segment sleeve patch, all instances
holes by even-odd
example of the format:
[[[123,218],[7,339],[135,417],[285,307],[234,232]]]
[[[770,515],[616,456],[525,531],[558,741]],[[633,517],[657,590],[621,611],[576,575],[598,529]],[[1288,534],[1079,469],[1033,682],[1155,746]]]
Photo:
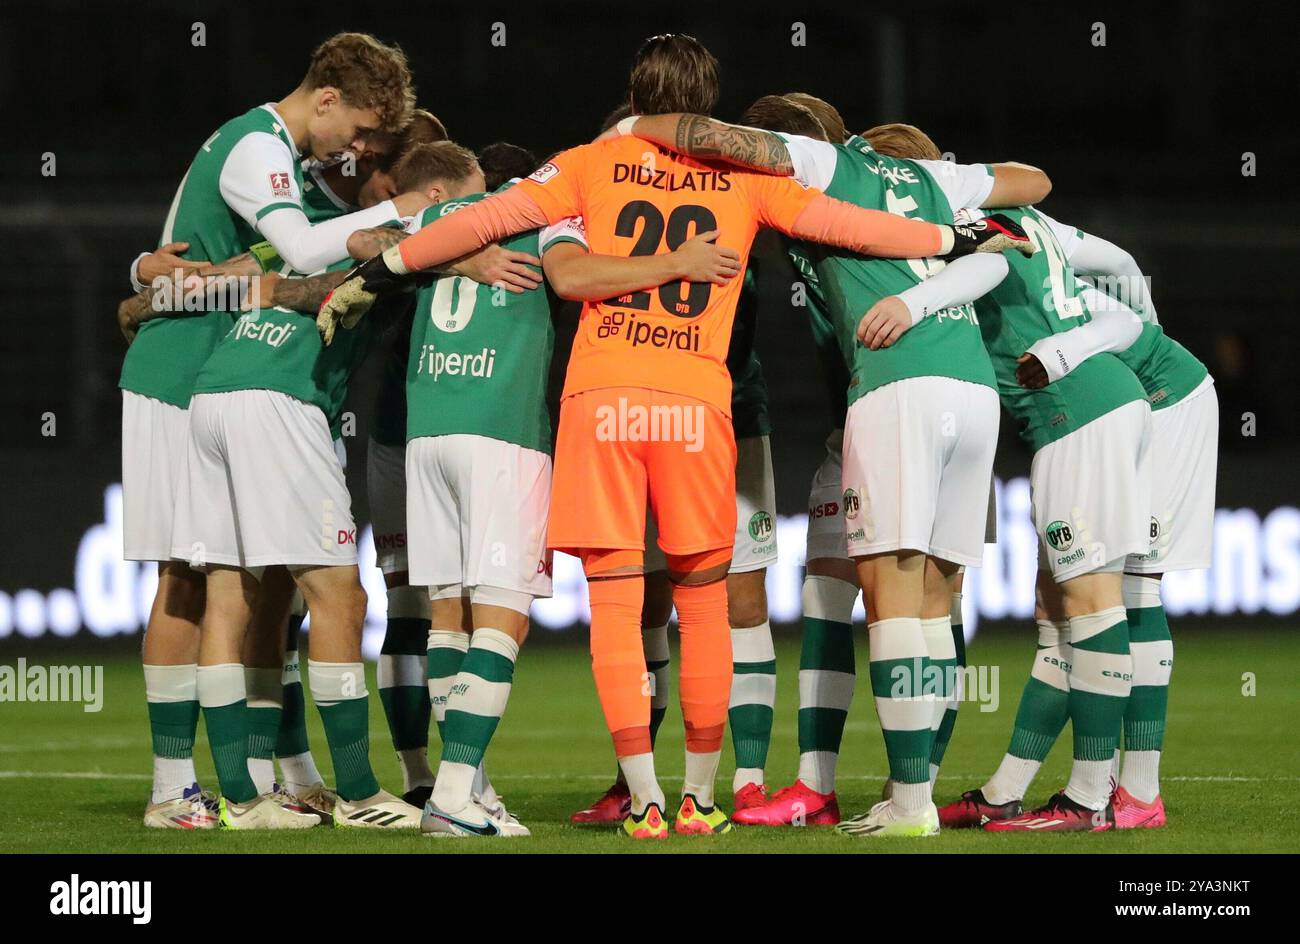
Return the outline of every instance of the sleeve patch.
[[[544,184],[556,176],[560,173],[560,168],[552,162],[548,162],[540,167],[530,175],[527,179],[539,184]]]

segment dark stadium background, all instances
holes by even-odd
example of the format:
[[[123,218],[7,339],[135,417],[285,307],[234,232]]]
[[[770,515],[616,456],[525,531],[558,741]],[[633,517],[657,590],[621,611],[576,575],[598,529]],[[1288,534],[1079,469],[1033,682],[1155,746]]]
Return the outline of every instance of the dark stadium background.
[[[1133,251],[1151,278],[1162,324],[1211,367],[1222,404],[1219,508],[1270,510],[1300,504],[1296,369],[1300,335],[1294,285],[1300,253],[1296,44],[1300,15],[1290,3],[966,3],[962,2],[675,4],[365,2],[357,4],[7,0],[0,7],[0,106],[3,110],[0,229],[3,234],[0,435],[0,593],[72,587],[78,541],[103,515],[104,487],[119,480],[120,401],[116,383],[124,346],[113,320],[132,257],[155,244],[170,198],[196,147],[226,118],[287,93],[299,82],[312,47],[336,30],[365,30],[401,44],[411,59],[421,104],[440,115],[456,140],[473,147],[504,139],[545,154],[589,139],[623,95],[630,57],[644,36],[683,30],[699,36],[721,61],[723,84],[718,116],[733,119],[759,94],[803,89],[837,104],[853,132],[892,119],[919,124],[960,161],[1019,159],[1048,169],[1056,187],[1046,207],[1058,218],[1103,235]],[[790,275],[770,266],[762,279],[778,310],[759,328],[758,345],[770,386],[779,511],[799,514],[827,427],[826,397],[802,315],[784,310]],[[1251,564],[1276,588],[1300,585],[1300,551],[1288,537],[1280,554]],[[1028,458],[1005,422],[997,469],[1005,478],[1025,474]],[[374,376],[373,362],[354,386],[353,404],[364,437]],[[367,519],[359,436],[351,449],[358,521]],[[0,632],[0,647],[42,643]],[[44,154],[55,154],[56,176],[41,176]],[[490,43],[496,22],[505,23],[506,46]],[[792,46],[794,23],[806,28],[807,46]],[[1255,416],[1255,436],[1241,435],[1244,413]],[[191,45],[196,22],[206,29],[206,46]],[[1246,151],[1255,156],[1256,176],[1242,175]],[[1099,22],[1105,29],[1105,47],[1093,43]],[[57,435],[42,435],[51,412]]]

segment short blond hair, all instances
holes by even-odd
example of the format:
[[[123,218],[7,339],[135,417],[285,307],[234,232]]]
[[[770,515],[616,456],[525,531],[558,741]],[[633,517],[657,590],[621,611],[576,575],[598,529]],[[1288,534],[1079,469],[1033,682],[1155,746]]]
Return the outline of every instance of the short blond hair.
[[[479,168],[477,159],[472,151],[451,141],[441,141],[415,145],[402,156],[393,169],[392,176],[398,191],[402,193],[426,189],[435,182],[441,181],[449,183],[463,180]]]
[[[785,93],[782,97],[806,108],[813,113],[826,132],[827,140],[835,144],[843,144],[849,137],[844,120],[836,109],[824,100],[805,92]]]
[[[877,153],[889,156],[909,159],[942,160],[942,155],[937,146],[925,133],[915,126],[904,123],[889,123],[877,126],[864,132],[863,136]]]
[[[342,32],[331,37],[315,49],[303,84],[309,89],[332,87],[338,89],[345,104],[355,108],[374,110],[380,119],[380,130],[395,133],[407,126],[414,108],[415,97],[410,70],[405,55],[399,47],[385,44],[367,33]]]

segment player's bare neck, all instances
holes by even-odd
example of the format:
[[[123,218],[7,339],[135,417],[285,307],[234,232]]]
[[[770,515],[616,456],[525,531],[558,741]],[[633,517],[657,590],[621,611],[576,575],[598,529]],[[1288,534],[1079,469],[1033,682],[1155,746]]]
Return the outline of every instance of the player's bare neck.
[[[309,121],[314,109],[314,97],[312,91],[301,85],[287,96],[274,104],[273,106],[285,124],[286,129],[289,133],[300,153],[304,153],[310,141],[309,134]]]

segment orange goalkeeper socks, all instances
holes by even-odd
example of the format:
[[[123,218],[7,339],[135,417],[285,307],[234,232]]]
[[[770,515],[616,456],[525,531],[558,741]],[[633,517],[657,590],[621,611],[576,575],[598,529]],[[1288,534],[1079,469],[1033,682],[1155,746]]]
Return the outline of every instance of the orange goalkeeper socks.
[[[619,757],[650,752],[650,697],[641,633],[641,614],[644,591],[644,576],[635,575],[590,579],[589,586],[592,666],[599,699]]]
[[[719,750],[727,715],[733,669],[731,634],[728,618],[726,585],[723,579],[704,585],[689,586],[677,585],[673,587],[673,599],[678,614],[680,641],[680,699],[686,733],[687,751],[694,753],[709,753]]]

